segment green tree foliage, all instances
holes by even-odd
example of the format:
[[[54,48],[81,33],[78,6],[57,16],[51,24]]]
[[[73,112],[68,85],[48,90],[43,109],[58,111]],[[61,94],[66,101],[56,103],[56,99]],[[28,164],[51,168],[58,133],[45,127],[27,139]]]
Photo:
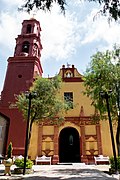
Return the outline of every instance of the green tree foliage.
[[[59,120],[64,119],[64,111],[68,109],[68,107],[66,103],[64,103],[62,99],[59,95],[59,91],[61,87],[62,81],[61,83],[61,78],[57,76],[53,77],[55,78],[50,79],[39,77],[34,81],[33,85],[30,89],[30,91],[33,95],[35,91],[36,94],[38,95],[32,98],[31,113],[30,119],[31,117],[31,122],[35,121],[36,122],[42,121],[50,119],[51,120],[55,119]],[[18,96],[17,97],[17,102],[16,102],[19,109],[21,109],[26,120],[27,119],[28,105],[28,101],[29,101],[25,93],[23,93]]]
[[[37,95],[38,96],[33,96],[31,106],[30,117],[29,134],[29,138],[30,140],[32,127],[33,122],[40,123],[38,122],[46,121],[50,120],[52,124],[53,123],[60,123],[63,119],[64,121],[64,114],[69,108],[69,106],[67,102],[66,104],[60,96],[59,93],[62,83],[61,78],[58,76],[53,77],[55,78],[50,79],[39,77],[34,81],[33,85],[30,89],[30,93],[32,94],[36,93]],[[21,110],[25,119],[27,119],[28,113],[28,108],[29,100],[24,92],[23,94],[18,95],[16,104],[19,110]]]
[[[119,137],[120,131],[120,114],[118,114],[118,110],[120,113],[120,47],[115,45],[113,49],[114,50],[108,51],[108,50],[104,52],[97,52],[94,56],[93,54],[92,59],[88,67],[85,72],[84,76],[85,80],[84,84],[86,89],[84,93],[86,95],[91,98],[92,104],[95,108],[99,110],[100,114],[100,119],[105,119],[107,111],[107,109],[105,99],[104,99],[100,96],[100,92],[106,92],[109,94],[110,89],[112,91],[110,95],[109,101],[111,114],[112,120],[117,120],[118,123],[117,128],[117,132],[116,137],[117,145],[120,144],[120,135]],[[118,154],[120,154],[120,150],[119,149]]]
[[[50,11],[51,11],[51,9],[53,5],[53,3],[57,3],[59,5],[62,12],[66,12],[65,11],[66,0],[26,0],[26,3],[23,5],[22,6],[20,9],[22,9],[23,11],[23,9],[27,11],[28,12],[29,12],[35,8],[39,10]]]
[[[99,2],[100,5],[104,5],[101,7],[103,7],[100,12],[101,12],[102,15],[107,15],[107,13],[109,13],[109,17],[114,19],[116,22],[120,17],[120,0],[87,0],[91,2],[91,1],[98,2]]]
[[[33,9],[35,8],[39,10],[41,9],[45,11],[47,11],[45,10],[51,11],[51,9],[53,5],[53,3],[57,3],[60,7],[62,12],[65,13],[65,9],[66,5],[67,5],[66,0],[26,0],[26,3],[22,5],[23,6],[19,9],[26,10],[28,12],[29,12]],[[114,20],[118,20],[120,17],[120,0],[87,0],[90,2],[95,1],[93,2],[97,2],[102,5],[103,5],[101,11],[100,11],[102,15],[105,15],[109,13],[109,17],[113,18]]]
[[[15,160],[14,164],[18,167],[20,168],[24,168],[24,158],[20,159],[19,158],[15,159]],[[33,164],[33,162],[29,159],[27,159],[26,162],[26,168],[32,168]]]
[[[105,92],[109,92],[109,90],[112,90],[111,98],[110,103],[111,112],[113,116],[114,119],[116,119],[117,111],[117,94],[118,92],[116,90],[117,86],[120,82],[120,58],[119,60],[120,52],[120,48],[115,46],[113,50],[109,51],[108,50],[104,52],[97,52],[94,56],[93,54],[92,59],[84,74],[85,81],[84,84],[86,88],[86,91],[83,93],[90,97],[92,101],[92,105],[94,105],[96,109],[99,109],[101,117],[105,114],[107,110],[106,108],[106,104],[102,99],[99,94],[101,91]]]
[[[113,172],[111,173],[113,174],[115,170],[115,164],[114,157],[110,157],[110,167]],[[117,159],[117,166],[119,173],[120,171],[120,156],[118,156]]]

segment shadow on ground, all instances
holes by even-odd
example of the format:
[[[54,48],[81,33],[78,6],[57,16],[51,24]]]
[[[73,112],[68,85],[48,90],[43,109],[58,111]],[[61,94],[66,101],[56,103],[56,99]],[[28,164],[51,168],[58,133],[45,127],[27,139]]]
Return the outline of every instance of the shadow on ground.
[[[11,171],[12,175],[9,179],[23,179],[21,180],[25,179],[28,180],[26,179],[32,180],[30,179],[35,180],[59,180],[63,179],[72,180],[107,180],[112,179],[110,180],[114,180],[116,179],[110,176],[106,173],[102,172],[98,170],[90,169],[55,169],[50,171],[44,170],[36,171],[32,174],[27,175],[25,176],[21,175],[17,175],[17,176],[12,172],[14,171]],[[0,170],[0,174],[4,174],[4,170]]]

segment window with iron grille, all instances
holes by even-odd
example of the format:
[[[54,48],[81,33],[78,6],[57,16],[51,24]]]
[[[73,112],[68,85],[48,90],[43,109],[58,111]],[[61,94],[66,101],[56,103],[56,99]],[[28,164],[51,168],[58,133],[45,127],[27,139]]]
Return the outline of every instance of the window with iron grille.
[[[73,92],[64,92],[64,99],[68,104],[70,107],[71,108],[73,109]]]

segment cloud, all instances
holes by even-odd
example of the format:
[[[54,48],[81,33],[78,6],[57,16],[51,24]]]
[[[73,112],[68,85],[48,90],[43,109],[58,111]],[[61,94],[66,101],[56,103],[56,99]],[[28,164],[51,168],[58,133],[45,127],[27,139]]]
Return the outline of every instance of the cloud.
[[[26,1],[22,0],[16,0],[12,1],[6,0],[1,0],[1,2],[7,5],[7,8],[11,7],[15,5],[19,6],[20,5],[21,5]]]
[[[13,35],[15,38],[16,31],[18,30],[17,27],[15,20],[10,14],[2,12],[0,15],[1,18],[0,23],[0,34],[3,36],[0,36],[0,43],[4,45],[5,46],[7,46],[7,48],[11,47],[12,44],[13,46]]]
[[[55,58],[56,60],[65,59],[69,58],[71,55],[75,53],[76,45],[79,41],[80,40],[77,29],[77,25],[78,23],[73,14],[68,11],[64,17],[64,15],[60,13],[60,8],[56,5],[54,5],[51,13],[46,13],[39,11],[37,12],[35,17],[40,21],[41,26],[42,30],[41,35],[41,39],[43,47],[42,56],[42,60],[45,60],[49,58]],[[31,17],[24,13],[18,13],[17,11],[11,12],[13,13],[9,12],[5,12],[5,11],[1,13],[0,32],[1,34],[5,34],[4,36],[0,37],[0,42],[3,46],[7,46],[9,50],[13,49],[13,43],[15,46],[15,40],[14,40],[20,32],[21,24],[24,18]],[[3,0],[6,2],[7,4],[7,0]],[[16,4],[17,2],[17,0],[16,0]]]
[[[45,13],[41,11],[36,12],[36,18],[40,21],[42,30],[41,35],[41,40],[43,45],[42,58],[43,61],[49,58],[55,58],[55,60],[59,61],[63,59],[67,59],[73,56],[76,52],[76,48],[90,44],[103,41],[109,46],[116,42],[120,43],[119,28],[119,24],[113,22],[109,25],[106,17],[98,17],[93,20],[93,19],[100,9],[96,8],[87,8],[93,3],[84,3],[83,0],[81,4],[79,0],[77,0],[73,3],[71,0],[68,5],[69,9],[66,11],[66,15],[61,14],[59,7],[55,4],[52,9],[51,13]],[[29,19],[31,15],[29,16],[26,12],[18,13],[17,8],[20,5],[25,1],[23,0],[16,0],[9,3],[9,0],[2,0],[2,2],[7,4],[7,8],[0,13],[1,18],[0,23],[0,32],[3,36],[0,36],[0,44],[5,47],[10,51],[14,49],[15,39],[19,33],[20,35],[21,24],[24,19]],[[9,11],[9,8],[15,5],[14,11]],[[70,10],[71,5],[75,9],[71,12]],[[98,6],[97,2],[95,6]],[[77,10],[76,12],[76,8],[78,8]],[[80,10],[80,12],[77,11]],[[83,13],[84,10],[84,15]]]
[[[109,48],[114,44],[117,43],[115,42],[120,43],[120,38],[119,33],[120,29],[119,24],[113,21],[110,22],[110,24],[107,20],[107,17],[101,16],[93,16],[97,14],[98,10],[99,9],[93,9],[91,13],[88,15],[87,16],[86,21],[82,22],[81,26],[83,27],[84,35],[81,43],[84,45],[86,44],[90,44],[95,42],[99,42],[103,41],[107,43]],[[96,17],[94,21],[93,22],[93,17]],[[86,27],[90,27],[91,28],[86,28]]]
[[[2,52],[7,52],[4,55],[8,54],[9,56],[13,53],[15,46],[15,38],[16,38],[19,33],[20,35],[21,29],[21,25],[23,17],[25,14],[25,13],[17,15],[17,13],[16,12],[12,14],[7,12],[2,11],[0,14],[1,19],[0,22],[0,32],[1,36],[0,37],[0,45],[1,49],[6,50]]]
[[[53,12],[55,13],[45,14],[44,16],[40,15],[41,18],[40,19],[42,30],[42,35],[41,35],[43,47],[42,58],[44,60],[51,57],[51,58],[55,58],[56,60],[65,59],[69,58],[72,54],[74,54],[76,47],[76,43],[78,43],[80,39],[80,36],[78,36],[77,28],[77,22],[74,18],[73,14],[69,14],[69,11],[64,17],[62,14],[58,13],[56,6]],[[37,18],[39,15],[38,13]]]

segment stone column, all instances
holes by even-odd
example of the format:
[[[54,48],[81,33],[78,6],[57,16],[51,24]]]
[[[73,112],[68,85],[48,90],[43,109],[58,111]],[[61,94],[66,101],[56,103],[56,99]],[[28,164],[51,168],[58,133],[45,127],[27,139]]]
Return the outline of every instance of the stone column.
[[[53,159],[52,163],[55,164],[57,164],[59,161],[58,148],[58,127],[56,124],[54,127],[54,152]]]
[[[97,140],[98,148],[98,154],[101,155],[102,153],[102,146],[101,137],[100,124],[97,124],[96,127]]]

